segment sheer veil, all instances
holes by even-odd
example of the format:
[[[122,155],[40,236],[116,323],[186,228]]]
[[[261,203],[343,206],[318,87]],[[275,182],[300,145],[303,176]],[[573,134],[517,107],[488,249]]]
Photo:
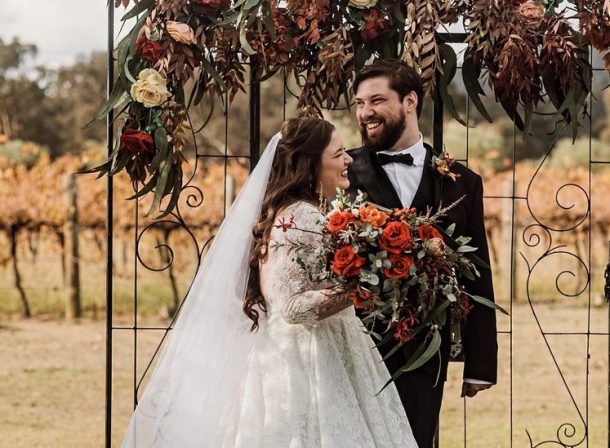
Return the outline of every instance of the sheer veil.
[[[168,342],[167,346],[133,415],[122,444],[121,448],[142,447],[202,448],[220,446],[224,432],[223,422],[227,420],[245,370],[246,361],[256,337],[250,330],[251,322],[242,310],[249,272],[248,261],[253,241],[252,228],[258,220],[280,134],[278,133],[269,142],[259,162],[226,216],[195,278]]]

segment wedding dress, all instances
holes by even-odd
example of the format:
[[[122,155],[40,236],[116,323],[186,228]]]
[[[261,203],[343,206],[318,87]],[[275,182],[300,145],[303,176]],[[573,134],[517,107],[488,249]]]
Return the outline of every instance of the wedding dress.
[[[388,371],[370,337],[365,334],[352,306],[322,320],[318,317],[323,309],[333,308],[327,303],[338,299],[330,297],[328,290],[313,282],[296,260],[296,253],[287,246],[294,243],[314,249],[320,243],[319,224],[323,216],[315,206],[305,202],[296,202],[282,212],[284,223],[294,218],[294,228],[286,230],[278,226],[272,230],[268,257],[260,272],[261,289],[267,305],[268,315],[257,334],[228,424],[222,448],[370,448],[417,447],[397,391],[392,385],[376,395],[389,378]]]
[[[317,318],[330,300],[321,286],[311,282],[286,248],[269,249],[268,261],[261,266],[261,289],[268,305],[268,316],[260,316],[258,332],[250,332],[251,322],[242,310],[249,274],[249,257],[253,242],[252,228],[258,221],[280,134],[276,134],[268,144],[256,167],[231,207],[193,281],[165,348],[135,409],[120,448],[395,448],[415,448],[416,444],[395,387],[391,385],[376,396],[389,377],[385,366],[351,307],[322,320]],[[284,215],[294,216],[300,229],[315,229],[322,216],[315,207],[299,201],[286,209]],[[279,243],[291,240],[315,246],[320,238],[313,233],[295,230],[272,229],[271,237]]]

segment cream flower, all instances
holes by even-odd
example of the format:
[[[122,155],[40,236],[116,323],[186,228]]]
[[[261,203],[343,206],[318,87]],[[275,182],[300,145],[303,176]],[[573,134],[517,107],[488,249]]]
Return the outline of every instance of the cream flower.
[[[377,0],[349,0],[348,5],[352,7],[361,9],[365,9],[373,7],[377,4]]]
[[[178,42],[186,44],[195,44],[196,42],[194,33],[191,27],[184,23],[172,21],[166,21],[166,28],[169,34],[172,38]]]
[[[438,238],[432,238],[424,242],[424,246],[428,255],[436,257],[439,257],[443,255],[445,251],[445,245],[442,239]]]
[[[158,106],[167,100],[172,94],[166,89],[166,79],[161,76],[155,69],[143,69],[138,76],[138,80],[131,87],[130,93],[132,98],[136,101],[141,103],[148,108]]]

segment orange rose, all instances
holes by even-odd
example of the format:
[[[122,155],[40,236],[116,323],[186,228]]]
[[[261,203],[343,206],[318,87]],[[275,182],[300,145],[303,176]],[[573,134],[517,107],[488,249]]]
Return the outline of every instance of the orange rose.
[[[405,222],[390,222],[384,229],[379,240],[379,247],[393,254],[399,254],[404,250],[412,247],[412,237],[410,228]]]
[[[349,297],[354,304],[355,308],[360,309],[369,310],[373,309],[374,305],[370,303],[366,304],[363,302],[367,302],[371,300],[373,295],[370,291],[363,289],[358,288],[356,291],[352,291],[349,293]]]
[[[336,211],[329,216],[327,226],[326,224],[327,229],[333,232],[343,230],[347,227],[349,223],[354,221],[355,219],[354,215],[348,211]]]
[[[349,276],[359,276],[361,269],[365,262],[365,259],[354,252],[351,246],[347,245],[341,247],[335,252],[332,264],[332,271],[339,276],[351,277]]]
[[[391,263],[391,268],[385,268],[384,271],[385,276],[390,279],[403,279],[409,276],[410,269],[413,263],[413,259],[411,256],[401,255],[390,255],[389,259]]]
[[[370,205],[360,207],[359,211],[360,215],[360,221],[367,222],[371,223],[373,228],[377,228],[384,225],[388,218],[388,214]]]
[[[438,238],[443,240],[442,236],[438,230],[432,226],[425,224],[422,225],[417,228],[418,237],[423,240],[426,241],[433,238]]]

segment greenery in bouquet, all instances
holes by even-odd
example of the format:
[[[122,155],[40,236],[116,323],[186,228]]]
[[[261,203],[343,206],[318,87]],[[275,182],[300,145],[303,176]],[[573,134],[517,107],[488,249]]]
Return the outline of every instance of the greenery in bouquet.
[[[297,106],[303,114],[321,114],[323,109],[343,107],[351,102],[350,86],[355,72],[368,62],[378,58],[397,57],[417,68],[423,78],[426,94],[438,92],[449,112],[463,124],[467,124],[459,115],[447,88],[457,72],[458,56],[453,47],[443,41],[441,31],[461,20],[467,33],[461,73],[471,102],[484,117],[492,121],[481,100],[484,82],[519,128],[527,129],[536,105],[546,102],[553,106],[560,120],[571,126],[575,138],[591,88],[589,45],[600,51],[610,71],[610,0],[312,0],[308,1],[274,0],[115,0],[115,6],[131,7],[121,19],[135,24],[118,45],[115,54],[119,74],[107,102],[94,119],[103,119],[110,110],[118,109],[115,118],[121,125],[121,134],[108,161],[86,171],[112,175],[125,170],[129,176],[137,193],[131,198],[154,194],[150,212],[157,210],[165,196],[163,215],[172,211],[183,188],[183,150],[194,142],[190,111],[194,107],[209,108],[219,100],[225,107],[239,91],[245,91],[248,65],[256,83],[280,71],[298,83]]]
[[[391,356],[406,343],[423,333],[419,348],[392,379],[405,372],[418,368],[439,352],[441,341],[440,329],[447,324],[450,309],[454,318],[465,319],[472,306],[472,301],[506,313],[503,308],[486,298],[471,294],[464,286],[463,279],[475,280],[480,274],[478,270],[490,268],[475,255],[476,248],[468,245],[470,238],[462,236],[452,238],[454,224],[444,231],[439,228],[440,220],[458,201],[433,213],[418,214],[414,209],[398,209],[388,210],[366,201],[363,193],[351,201],[341,190],[322,224],[322,244],[314,250],[295,247],[299,261],[316,282],[326,281],[347,291],[356,308],[360,310],[362,319],[370,334],[381,344],[394,342],[394,346],[385,357]],[[291,221],[288,225],[298,229],[298,223]],[[378,333],[372,329],[384,329]]]

